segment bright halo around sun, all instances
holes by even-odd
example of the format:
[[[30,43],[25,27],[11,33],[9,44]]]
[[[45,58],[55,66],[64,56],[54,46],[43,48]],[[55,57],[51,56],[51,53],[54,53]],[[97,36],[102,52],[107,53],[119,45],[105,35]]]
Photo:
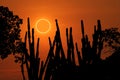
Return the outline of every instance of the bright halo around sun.
[[[49,20],[45,19],[38,19],[35,25],[37,31],[42,34],[45,34],[49,32],[51,28],[51,24]]]

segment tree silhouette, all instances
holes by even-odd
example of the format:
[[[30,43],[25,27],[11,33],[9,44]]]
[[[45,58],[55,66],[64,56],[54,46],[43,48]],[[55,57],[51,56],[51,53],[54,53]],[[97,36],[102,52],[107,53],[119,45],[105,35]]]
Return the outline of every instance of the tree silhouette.
[[[103,34],[102,38],[104,41],[105,46],[104,44],[105,47],[110,47],[111,51],[110,49],[109,53],[110,51],[115,52],[120,49],[120,31],[119,33],[118,28],[108,28],[110,29],[106,29],[102,31],[102,36]],[[105,45],[105,43],[106,43],[106,44]]]
[[[17,48],[19,44],[17,43],[19,43],[21,39],[20,38],[20,30],[21,32],[20,28],[20,24],[22,24],[22,19],[21,19],[16,15],[14,15],[12,11],[9,11],[8,7],[0,6],[0,58],[2,59],[6,58],[9,54],[14,53],[15,53],[19,52],[19,48],[18,50]]]

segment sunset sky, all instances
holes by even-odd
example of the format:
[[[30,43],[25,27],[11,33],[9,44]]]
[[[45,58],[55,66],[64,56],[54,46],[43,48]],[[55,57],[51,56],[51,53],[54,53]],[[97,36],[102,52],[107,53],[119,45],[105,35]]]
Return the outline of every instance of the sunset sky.
[[[25,33],[27,30],[27,18],[30,17],[30,21],[32,29],[33,28],[35,28],[35,25],[38,19],[44,18],[50,21],[51,25],[51,29],[48,33],[44,34],[41,34],[35,30],[35,34],[36,38],[39,37],[40,37],[40,47],[41,54],[40,54],[43,59],[47,56],[47,52],[49,48],[48,39],[49,35],[53,41],[54,34],[56,29],[55,23],[55,19],[58,19],[58,22],[60,27],[62,40],[63,40],[63,46],[66,50],[66,39],[65,34],[66,27],[72,27],[73,29],[73,35],[74,41],[79,43],[78,47],[80,48],[81,44],[81,31],[80,20],[82,20],[84,21],[85,29],[85,33],[90,35],[88,36],[92,39],[93,27],[97,24],[97,20],[100,19],[102,24],[102,27],[103,29],[113,27],[119,27],[120,25],[120,9],[119,11],[120,5],[120,0],[0,0],[0,5],[8,7],[10,11],[14,11],[12,12],[17,15],[21,18],[23,19],[23,23],[21,26],[21,38],[24,38]],[[8,58],[8,59],[1,61],[0,62],[0,80],[21,80],[22,77],[20,72],[19,64],[15,64],[14,61],[15,60],[11,57]],[[44,49],[44,50],[42,49],[43,47]],[[9,71],[6,71],[7,70]]]

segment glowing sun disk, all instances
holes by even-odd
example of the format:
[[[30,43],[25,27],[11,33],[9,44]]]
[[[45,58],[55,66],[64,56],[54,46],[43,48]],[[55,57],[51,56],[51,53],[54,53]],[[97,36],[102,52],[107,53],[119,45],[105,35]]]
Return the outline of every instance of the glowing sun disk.
[[[37,20],[37,21],[35,25],[36,30],[40,33],[43,34],[48,33],[49,32],[51,28],[51,24],[49,20],[45,19],[41,19]],[[44,31],[39,30],[38,26],[39,28],[39,24],[45,25],[41,23],[42,21],[46,22],[48,25],[48,29]],[[42,27],[44,28],[43,25]]]

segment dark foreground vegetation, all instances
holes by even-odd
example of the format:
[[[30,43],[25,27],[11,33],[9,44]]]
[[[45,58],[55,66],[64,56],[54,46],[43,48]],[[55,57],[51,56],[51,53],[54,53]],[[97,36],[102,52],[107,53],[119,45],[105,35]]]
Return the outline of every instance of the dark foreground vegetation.
[[[15,62],[20,62],[21,66],[21,70],[23,78],[23,80],[27,80],[25,79],[32,80],[89,80],[119,80],[120,78],[119,73],[120,75],[120,33],[117,28],[113,28],[102,30],[101,24],[100,20],[97,21],[97,25],[94,27],[94,31],[92,39],[94,39],[90,42],[88,37],[89,36],[85,34],[84,29],[84,24],[82,20],[81,21],[81,28],[82,34],[78,34],[78,35],[82,35],[81,44],[82,42],[82,46],[81,50],[76,42],[75,44],[73,39],[72,32],[72,26],[69,30],[67,27],[66,32],[66,39],[67,49],[67,53],[65,53],[63,48],[61,38],[59,26],[57,20],[55,20],[56,24],[56,33],[53,41],[52,42],[49,36],[49,43],[50,49],[49,49],[47,57],[45,61],[41,61],[39,54],[43,55],[42,54],[44,53],[39,53],[39,37],[37,40],[37,46],[35,46],[34,41],[34,29],[32,29],[32,33],[31,34],[30,27],[30,22],[28,17],[28,30],[26,33],[24,38],[24,42],[22,42],[19,38],[19,42],[17,42],[18,46],[17,44],[16,50],[17,54],[14,54],[16,59]],[[108,57],[104,60],[101,59],[101,55],[104,54],[103,49],[107,48],[105,47],[109,47],[112,51],[112,55]],[[28,76],[27,78],[25,75],[25,68],[26,68]],[[76,57],[78,60],[78,64],[76,64],[75,59]],[[2,23],[2,18],[0,14],[0,23]],[[4,26],[5,22],[3,25],[0,25],[0,28]],[[4,56],[3,53],[0,53],[0,55]],[[1,43],[0,43],[1,46],[3,44]],[[2,39],[0,36],[0,40]],[[1,48],[0,50],[2,50],[2,46]],[[67,56],[64,55],[67,54]],[[74,56],[77,55],[77,57]],[[2,32],[0,35],[1,36]],[[28,48],[27,46],[28,44]]]

